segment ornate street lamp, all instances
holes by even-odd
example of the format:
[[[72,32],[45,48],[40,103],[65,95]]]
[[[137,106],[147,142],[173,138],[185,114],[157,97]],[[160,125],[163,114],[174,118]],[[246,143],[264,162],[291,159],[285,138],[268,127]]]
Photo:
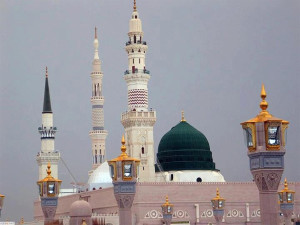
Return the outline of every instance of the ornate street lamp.
[[[0,194],[0,218],[1,216],[1,212],[3,205],[5,196]]]
[[[166,196],[166,200],[164,204],[162,206],[161,204],[163,216],[163,220],[166,225],[170,225],[172,220],[173,211],[173,207],[174,205],[169,203],[168,196]]]
[[[55,216],[60,188],[60,186],[62,181],[55,178],[51,176],[51,166],[49,162],[47,168],[47,174],[48,174],[44,179],[37,182],[38,188],[39,186],[39,194],[41,198],[41,205],[44,215],[45,220],[44,224],[48,224],[53,222]]]
[[[278,192],[279,198],[280,209],[284,216],[285,220],[285,225],[289,225],[292,224],[291,221],[291,217],[293,213],[294,207],[294,197],[295,191],[289,190],[288,187],[287,181],[285,178],[284,185],[284,189]]]
[[[110,167],[110,171],[113,182],[114,188],[114,193],[119,209],[119,224],[126,225],[132,225],[132,216],[131,209],[134,198],[136,191],[136,186],[138,166],[141,160],[129,157],[126,153],[125,139],[123,134],[121,144],[122,142],[121,150],[122,152],[120,156],[107,162]]]
[[[255,117],[242,123],[241,124],[244,130],[248,150],[247,152],[250,163],[250,169],[259,191],[261,218],[261,224],[279,224],[279,219],[278,212],[279,208],[277,203],[278,199],[277,194],[279,185],[284,168],[284,158],[286,142],[286,133],[289,122],[279,118],[275,117],[268,112],[268,104],[265,97],[267,96],[264,85],[262,85],[261,96],[262,99],[260,104],[261,112]]]
[[[217,187],[216,193],[216,197],[211,200],[212,203],[213,213],[214,216],[216,221],[216,224],[221,224],[224,215],[225,199],[221,197],[220,198],[219,190]]]

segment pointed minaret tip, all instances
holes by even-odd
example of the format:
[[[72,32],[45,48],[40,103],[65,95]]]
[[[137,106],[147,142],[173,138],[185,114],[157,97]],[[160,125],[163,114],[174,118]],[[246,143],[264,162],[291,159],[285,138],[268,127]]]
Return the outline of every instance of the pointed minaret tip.
[[[134,4],[133,8],[134,12],[137,11],[136,2],[136,0],[134,0]]]
[[[47,79],[48,77],[48,69],[46,65],[46,70],[45,75]]]
[[[95,39],[97,39],[97,27],[95,25]]]

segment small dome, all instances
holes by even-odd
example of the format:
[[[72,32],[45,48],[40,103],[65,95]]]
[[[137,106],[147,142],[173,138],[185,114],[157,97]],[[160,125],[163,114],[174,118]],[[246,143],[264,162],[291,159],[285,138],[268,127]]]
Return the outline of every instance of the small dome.
[[[73,202],[70,208],[70,217],[91,217],[92,215],[92,209],[89,203],[83,200],[78,200],[74,202]]]
[[[174,127],[168,132],[163,136],[159,144],[157,158],[162,167],[164,171],[189,170],[215,170],[215,164],[212,158],[212,154],[210,150],[209,142],[203,134],[185,121],[182,121]]]
[[[101,188],[112,187],[112,181],[110,173],[109,166],[107,161],[106,161],[102,164],[96,169],[93,172],[90,176],[88,182],[91,191],[93,188],[98,189],[101,187]]]

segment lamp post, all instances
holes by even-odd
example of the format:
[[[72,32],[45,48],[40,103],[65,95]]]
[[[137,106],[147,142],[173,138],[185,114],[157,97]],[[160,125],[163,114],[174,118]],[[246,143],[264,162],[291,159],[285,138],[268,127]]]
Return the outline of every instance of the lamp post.
[[[126,225],[132,225],[132,214],[131,209],[136,191],[136,186],[138,166],[141,160],[129,157],[126,153],[125,141],[124,134],[122,137],[121,155],[118,157],[109,161],[108,162],[110,169],[111,176],[113,181],[114,189],[114,193],[119,209],[119,224]]]
[[[55,215],[57,206],[58,198],[60,187],[62,181],[54,178],[51,175],[51,166],[49,162],[47,168],[47,174],[48,174],[44,179],[37,182],[37,184],[39,188],[39,194],[41,198],[41,206],[44,214],[44,218],[45,218],[44,224],[50,224],[53,222]]]
[[[284,168],[284,159],[286,140],[286,132],[289,122],[275,117],[267,111],[268,105],[267,101],[265,99],[267,95],[263,84],[262,86],[261,95],[262,100],[260,104],[261,112],[254,118],[244,122],[241,124],[244,130],[248,151],[248,155],[250,162],[250,169],[259,191],[261,218],[261,224],[270,225],[279,224],[279,218],[278,214],[279,208],[277,203],[278,199],[277,194],[278,188]]]
[[[285,225],[291,225],[291,217],[293,213],[294,207],[294,197],[295,191],[289,190],[288,187],[287,181],[285,178],[284,185],[284,189],[278,192],[279,198],[280,209],[284,216],[285,220]]]
[[[213,210],[213,214],[215,218],[216,222],[217,225],[221,224],[224,215],[225,199],[221,197],[220,198],[219,190],[217,187],[216,193],[216,197],[214,197],[211,201]]]
[[[174,205],[169,203],[168,196],[166,196],[166,200],[164,204],[160,207],[162,207],[163,219],[163,220],[166,225],[170,225],[172,220],[173,211],[173,207]]]
[[[0,194],[0,218],[1,216],[1,212],[3,205],[5,196]]]

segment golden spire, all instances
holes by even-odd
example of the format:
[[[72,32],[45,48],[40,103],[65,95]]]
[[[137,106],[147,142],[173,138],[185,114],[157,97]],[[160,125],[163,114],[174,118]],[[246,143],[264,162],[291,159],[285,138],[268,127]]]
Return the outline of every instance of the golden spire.
[[[182,109],[181,116],[181,122],[185,122],[186,121],[184,115],[184,111]]]
[[[123,133],[121,142],[122,144],[121,148],[122,154],[120,155],[126,155],[126,151],[125,140],[124,135]]]
[[[48,78],[48,69],[46,65],[46,78]]]
[[[218,187],[216,190],[216,197],[219,198],[220,198],[219,189]]]
[[[168,195],[166,195],[166,204],[169,204]]]
[[[133,8],[134,12],[137,11],[136,2],[136,0],[134,0],[134,4]]]
[[[51,165],[49,161],[47,167],[48,168],[47,171],[48,176],[51,176]]]
[[[266,111],[267,107],[268,109],[268,104],[266,100],[265,99],[267,95],[265,89],[264,84],[262,84],[261,95],[262,100],[260,104],[260,108],[264,111]]]
[[[95,25],[95,39],[97,39],[97,27]]]
[[[288,190],[288,188],[287,179],[285,177],[284,184],[284,190]]]

